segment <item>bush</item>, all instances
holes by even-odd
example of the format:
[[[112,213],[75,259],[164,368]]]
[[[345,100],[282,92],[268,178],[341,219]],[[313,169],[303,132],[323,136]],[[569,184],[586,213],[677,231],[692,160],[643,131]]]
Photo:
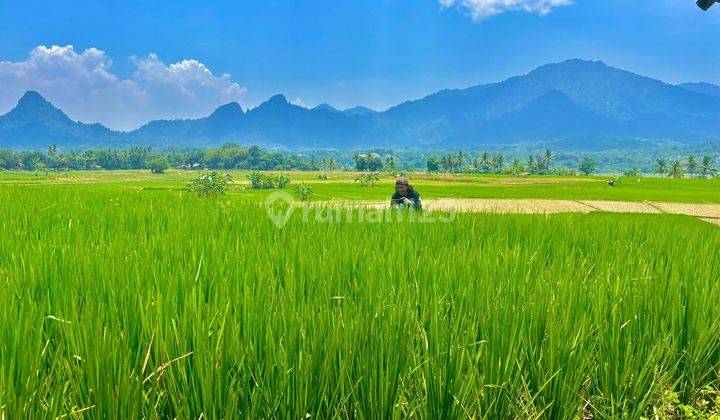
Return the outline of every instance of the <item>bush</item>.
[[[380,179],[379,174],[375,173],[369,173],[371,174],[367,174],[361,175],[355,179],[355,182],[359,182],[363,187],[369,187],[367,186],[375,187],[376,181],[377,183]]]
[[[290,179],[287,175],[283,174],[282,174],[275,178],[275,183],[278,189],[282,189],[286,188],[286,186],[290,184],[291,180]]]
[[[296,186],[294,190],[295,194],[296,197],[301,201],[307,201],[311,199],[314,194],[312,187],[307,186],[303,184],[303,185]]]
[[[165,172],[169,167],[169,165],[165,157],[161,156],[149,160],[147,164],[149,168],[153,174],[161,174]]]
[[[626,170],[623,175],[628,178],[637,178],[641,176],[641,173],[639,168],[631,168],[633,169]]]
[[[230,174],[222,175],[214,171],[210,173],[202,175],[196,179],[192,181],[186,186],[186,190],[199,196],[204,197],[216,195],[224,195],[233,179]]]
[[[256,171],[246,176],[249,182],[250,182],[249,189],[284,189],[289,185],[291,181],[289,177],[284,174],[277,176],[261,173]]]
[[[560,176],[576,176],[578,172],[577,169],[573,168],[553,168],[551,172],[552,172],[553,175]]]

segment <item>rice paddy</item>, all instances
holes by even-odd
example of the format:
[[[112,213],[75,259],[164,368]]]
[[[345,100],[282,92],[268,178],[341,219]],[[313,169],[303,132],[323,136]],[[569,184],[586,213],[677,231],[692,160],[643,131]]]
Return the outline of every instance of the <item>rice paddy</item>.
[[[565,418],[669,417],[681,415],[681,406],[707,414],[718,411],[720,377],[720,228],[691,217],[662,214],[460,214],[441,223],[377,222],[378,218],[339,222],[293,214],[281,230],[271,222],[259,197],[237,190],[225,197],[203,199],[178,192],[179,177],[168,181],[92,181],[58,184],[56,180],[3,183],[0,191],[0,417],[13,418]],[[718,202],[720,198],[707,193],[696,202]],[[462,191],[461,186],[448,182],[449,191]],[[708,187],[686,187],[685,194]],[[598,199],[593,189],[584,200]]]

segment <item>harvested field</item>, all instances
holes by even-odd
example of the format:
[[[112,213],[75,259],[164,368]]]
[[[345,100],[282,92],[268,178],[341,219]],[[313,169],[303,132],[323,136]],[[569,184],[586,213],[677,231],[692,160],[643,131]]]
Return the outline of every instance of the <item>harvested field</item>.
[[[676,214],[683,214],[698,217],[720,218],[720,205],[714,204],[692,204],[670,203],[652,203],[665,213]]]
[[[617,213],[644,213],[653,214],[662,213],[657,208],[647,203],[604,201],[596,201],[581,201],[579,202],[590,207],[598,211]]]
[[[432,211],[452,211],[475,212],[506,213],[539,214],[564,213],[573,213],[575,212],[586,213],[594,210],[593,209],[576,201],[566,200],[507,200],[501,199],[489,200],[467,199],[437,199],[435,200],[427,200],[423,203],[425,208]]]
[[[479,212],[498,213],[539,214],[570,213],[577,212],[581,213],[598,212],[623,213],[658,214],[663,213],[689,215],[701,218],[713,218],[720,219],[720,204],[690,204],[606,201],[541,200],[529,199],[429,199],[422,202],[426,210],[435,211]],[[370,201],[334,201],[332,202],[316,202],[311,204],[322,206],[329,205],[343,207],[358,207],[384,209],[388,206],[388,202]]]

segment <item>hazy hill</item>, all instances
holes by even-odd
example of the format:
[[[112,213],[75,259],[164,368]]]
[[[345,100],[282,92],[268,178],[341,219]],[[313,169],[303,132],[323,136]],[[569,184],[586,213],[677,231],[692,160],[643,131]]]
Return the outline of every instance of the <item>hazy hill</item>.
[[[720,139],[720,87],[702,83],[672,85],[596,62],[575,59],[540,67],[525,75],[514,77],[501,82],[460,89],[444,90],[418,100],[405,102],[380,113],[363,107],[339,110],[325,103],[311,109],[290,104],[283,95],[276,95],[256,108],[244,110],[236,102],[221,106],[208,117],[194,120],[153,121],[131,132],[115,132],[97,124],[89,125],[73,121],[35,92],[29,92],[21,98],[16,108],[0,118],[0,147],[36,148],[54,144],[69,146],[136,144],[159,146],[209,146],[231,141],[247,144],[298,149],[319,148],[343,149],[379,146],[410,147],[462,147],[467,148],[537,141],[553,141],[566,147],[595,150],[610,139],[630,148],[635,143],[647,146],[646,139],[667,139],[691,145]]]
[[[678,86],[688,90],[693,91],[693,92],[705,94],[715,96],[720,96],[720,86],[708,83],[685,83]]]
[[[8,113],[0,117],[0,147],[46,148],[50,143],[65,146],[97,145],[111,143],[118,133],[114,132],[99,124],[86,124],[73,121],[64,113],[42,97],[38,92],[28,91],[20,99],[16,107]]]

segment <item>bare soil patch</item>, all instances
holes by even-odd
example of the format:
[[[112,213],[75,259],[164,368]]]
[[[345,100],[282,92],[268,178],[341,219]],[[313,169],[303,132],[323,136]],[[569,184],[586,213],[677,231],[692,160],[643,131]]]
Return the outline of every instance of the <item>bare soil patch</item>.
[[[660,210],[647,203],[624,202],[602,201],[580,201],[580,203],[584,204],[597,210],[597,211],[619,213],[643,213],[654,214],[661,213]]]
[[[691,216],[707,218],[720,218],[720,205],[716,204],[693,204],[671,203],[652,203],[659,209],[666,213],[691,215]]]
[[[423,204],[426,209],[433,211],[456,211],[477,212],[508,213],[543,214],[577,212],[586,213],[594,210],[593,209],[576,201],[566,200],[547,200],[531,199],[523,200],[501,199],[435,199],[433,200],[425,200]]]
[[[451,199],[428,199],[423,201],[423,205],[426,210],[435,211],[478,212],[534,214],[607,212],[616,213],[627,213],[656,214],[663,213],[688,215],[701,218],[712,223],[720,224],[720,204],[695,204],[599,201],[592,200],[586,201],[529,199]],[[385,209],[390,205],[387,201],[334,201],[332,202],[316,202],[311,204],[322,206],[329,205],[343,208],[360,207],[366,208]]]

